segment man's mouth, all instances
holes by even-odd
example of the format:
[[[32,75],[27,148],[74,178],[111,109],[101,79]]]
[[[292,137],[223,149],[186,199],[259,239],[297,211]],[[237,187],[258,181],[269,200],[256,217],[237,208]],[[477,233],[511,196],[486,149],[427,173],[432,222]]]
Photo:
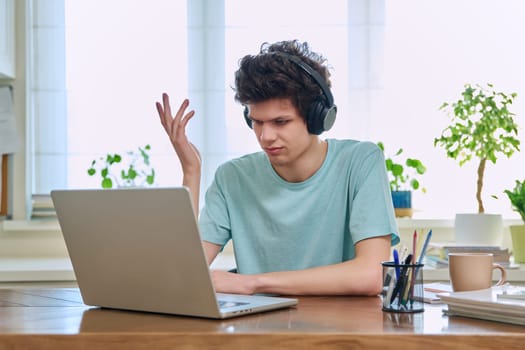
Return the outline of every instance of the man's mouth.
[[[276,155],[280,154],[283,148],[281,147],[265,147],[264,149],[267,154],[270,155]]]

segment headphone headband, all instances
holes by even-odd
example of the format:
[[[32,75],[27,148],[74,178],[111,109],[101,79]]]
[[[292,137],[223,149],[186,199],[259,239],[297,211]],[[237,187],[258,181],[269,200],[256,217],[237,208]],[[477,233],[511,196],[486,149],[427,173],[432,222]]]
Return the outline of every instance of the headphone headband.
[[[286,58],[293,62],[307,73],[317,84],[321,89],[326,100],[328,106],[332,106],[334,102],[333,96],[323,77],[314,69],[306,63],[297,57],[293,55],[282,52],[276,51],[271,53],[285,58]]]
[[[337,109],[333,96],[324,78],[313,68],[296,56],[283,52],[276,51],[270,53],[274,55],[283,57],[291,61],[303,70],[306,74],[312,78],[321,89],[324,98],[318,97],[309,107],[305,117],[308,133],[318,135],[325,131],[329,130],[333,125],[335,121]],[[247,106],[245,106],[243,114],[244,114],[244,118],[249,127],[252,128],[252,122],[249,116],[249,112]]]

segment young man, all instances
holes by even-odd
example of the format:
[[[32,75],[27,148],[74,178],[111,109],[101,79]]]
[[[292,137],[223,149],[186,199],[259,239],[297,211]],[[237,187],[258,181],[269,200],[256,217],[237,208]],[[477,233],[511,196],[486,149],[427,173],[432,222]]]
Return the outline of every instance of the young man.
[[[382,153],[376,144],[351,140],[321,139],[318,135],[332,126],[336,110],[330,90],[329,74],[321,56],[310,51],[307,44],[295,40],[263,45],[258,55],[243,57],[235,76],[235,99],[245,106],[244,119],[253,132],[263,151],[226,162],[217,169],[214,180],[207,192],[199,221],[206,256],[211,263],[226,243],[232,239],[239,273],[212,271],[214,286],[218,292],[247,294],[266,293],[297,295],[377,295],[382,289],[382,262],[389,259],[391,246],[399,241]],[[190,189],[197,214],[201,171],[201,160],[197,148],[187,140],[185,129],[195,111],[186,112],[190,101],[185,100],[173,117],[167,95],[163,93],[163,103],[156,102],[159,116],[181,162],[183,171],[183,184]]]

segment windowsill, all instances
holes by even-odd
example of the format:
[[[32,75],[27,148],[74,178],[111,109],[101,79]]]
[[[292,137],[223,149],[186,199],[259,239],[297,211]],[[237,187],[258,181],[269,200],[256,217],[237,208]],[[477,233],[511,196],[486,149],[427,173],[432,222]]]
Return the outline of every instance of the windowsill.
[[[0,258],[0,282],[39,281],[76,281],[69,258],[66,253],[59,252],[57,256],[42,258],[28,256],[18,257]],[[13,233],[4,236],[9,240],[17,240],[19,236],[25,241],[24,235],[18,235],[17,233],[29,232],[38,237],[40,232],[60,232],[60,227],[56,219],[46,219],[29,221],[19,220],[4,220],[0,225],[5,233]],[[435,229],[436,241],[445,241],[451,237],[447,232],[453,231],[454,219],[419,219],[401,218],[397,220],[400,231],[409,231],[415,228]],[[228,270],[236,266],[232,249],[226,249],[217,258],[211,267],[217,269]],[[424,269],[424,281],[448,281],[448,269],[432,269]],[[508,269],[508,280],[512,282],[525,282],[525,264],[519,269]],[[521,219],[504,219],[504,226],[522,224]],[[48,235],[42,235],[45,239]],[[54,239],[58,238],[53,235]]]
[[[31,231],[41,231],[45,232],[54,231],[60,231],[60,226],[57,219],[41,219],[37,220],[32,220],[28,221],[24,220],[3,220],[2,227],[4,232]],[[424,227],[436,229],[441,228],[454,228],[454,219],[423,219],[401,218],[397,218],[398,227],[401,229],[405,228]],[[503,219],[504,226],[519,225],[523,224],[522,220],[518,219]]]
[[[69,258],[14,258],[10,259],[0,259],[0,282],[22,282],[61,281],[76,281],[75,276]],[[438,281],[449,281],[449,274],[447,268],[433,269],[435,268],[423,268],[424,280],[429,282]],[[229,270],[235,266],[235,260],[233,254],[223,254],[217,257],[211,267],[212,269]],[[507,281],[511,283],[525,283],[525,265],[521,265],[518,269],[507,269]]]
[[[421,227],[425,227],[434,229],[445,228],[454,228],[454,219],[423,219],[415,218],[417,219],[409,218],[398,218],[396,219],[399,229],[408,228]],[[520,225],[524,222],[520,219],[509,219],[503,218],[503,225],[506,227],[512,225]]]
[[[4,258],[0,259],[0,282],[6,282],[35,281],[75,281],[75,276],[69,258],[53,258],[48,257],[44,258]]]
[[[44,258],[0,258],[0,282],[19,282],[58,281],[74,281],[76,280],[70,259],[68,257],[64,258],[56,258],[46,257]],[[233,254],[221,254],[215,260],[210,268],[221,270],[229,270],[235,267],[235,260]]]
[[[39,220],[3,220],[2,224],[2,228],[4,232],[29,231],[33,232],[38,231],[46,232],[53,231],[60,231],[60,226],[57,219],[41,219]]]

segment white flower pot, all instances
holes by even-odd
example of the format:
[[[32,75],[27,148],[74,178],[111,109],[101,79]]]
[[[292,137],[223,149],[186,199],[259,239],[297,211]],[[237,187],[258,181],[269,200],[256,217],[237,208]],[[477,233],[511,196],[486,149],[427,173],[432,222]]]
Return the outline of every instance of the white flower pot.
[[[501,245],[503,228],[502,217],[500,214],[492,214],[462,213],[455,216],[455,240],[457,244],[472,245],[484,245],[499,246]]]

